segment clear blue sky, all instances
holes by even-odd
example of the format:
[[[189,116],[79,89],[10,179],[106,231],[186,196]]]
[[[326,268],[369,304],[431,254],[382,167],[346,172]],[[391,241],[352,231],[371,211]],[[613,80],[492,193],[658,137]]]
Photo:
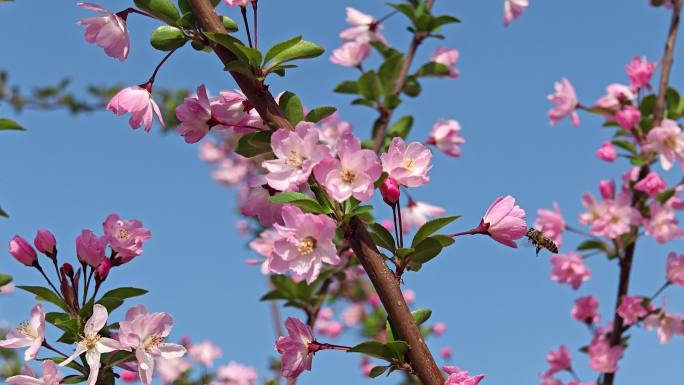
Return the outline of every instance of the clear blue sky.
[[[0,220],[0,244],[5,245],[15,232],[31,238],[37,228],[49,228],[57,234],[61,255],[74,255],[74,239],[83,227],[100,231],[101,221],[111,212],[141,219],[154,235],[141,258],[113,272],[108,285],[130,285],[150,289],[143,302],[154,311],[169,311],[175,318],[174,335],[213,340],[224,349],[223,361],[236,360],[264,370],[274,342],[267,305],[258,301],[266,285],[258,271],[242,263],[250,254],[235,230],[235,195],[209,179],[210,167],[197,160],[197,146],[185,144],[179,136],[130,130],[125,119],[105,111],[74,118],[63,112],[29,112],[15,118],[29,129],[26,133],[3,133],[0,142],[0,204],[12,214],[10,220]],[[446,41],[427,43],[418,56],[424,59],[437,44],[458,48],[460,79],[424,81],[424,93],[418,102],[408,101],[401,111],[417,115],[411,138],[423,141],[436,118],[454,118],[461,123],[466,140],[460,160],[436,155],[431,184],[414,192],[416,198],[446,207],[449,213],[465,215],[452,229],[475,225],[490,202],[500,194],[514,194],[533,222],[536,210],[557,200],[570,223],[575,225],[581,193],[595,190],[599,179],[619,176],[628,166],[603,164],[593,153],[612,131],[600,127],[600,119],[585,116],[578,130],[565,122],[552,129],[545,118],[553,82],[566,75],[574,84],[582,102],[591,103],[601,96],[607,83],[627,81],[622,68],[634,55],[661,56],[669,16],[666,11],[649,7],[646,0],[533,1],[528,11],[507,30],[502,27],[502,0],[476,1],[436,0],[436,10],[461,17],[464,23],[446,28]],[[434,320],[448,322],[448,333],[433,344],[436,349],[446,344],[453,345],[458,366],[486,375],[486,384],[534,384],[545,367],[544,354],[564,342],[571,348],[577,370],[586,382],[595,378],[577,347],[588,342],[587,330],[568,315],[575,297],[592,293],[600,298],[605,319],[613,305],[617,276],[616,264],[595,257],[588,261],[594,277],[577,292],[549,280],[548,255],[535,258],[533,249],[512,250],[484,238],[462,239],[419,273],[406,276],[406,287],[417,291],[417,306],[432,308]],[[17,2],[0,6],[2,67],[23,87],[54,83],[63,76],[73,76],[75,90],[87,84],[142,83],[162,56],[146,42],[155,25],[133,14],[129,18],[133,51],[123,65],[84,41],[76,20],[90,15],[70,2]],[[266,46],[299,33],[331,50],[340,44],[337,35],[344,27],[344,6],[349,5],[379,16],[388,12],[382,1],[262,1],[261,40]],[[342,117],[352,122],[358,135],[366,137],[374,115],[367,109],[347,106],[350,98],[330,92],[336,83],[357,74],[328,62],[327,54],[291,72],[285,80],[272,79],[272,91],[293,90],[310,106],[329,104],[340,106]],[[618,376],[619,385],[680,384],[684,339],[676,338],[667,346],[659,346],[654,333],[635,330]],[[235,87],[215,57],[187,47],[173,57],[156,78],[160,86],[193,88],[203,82],[214,92]],[[638,244],[632,288],[634,294],[650,295],[662,282],[665,256],[670,249],[682,252],[682,240],[660,247],[647,240]],[[302,375],[300,385],[362,383],[357,357],[334,352],[316,356],[313,372]],[[25,318],[33,302],[28,294],[0,298],[0,318],[15,323]],[[14,275],[18,284],[39,284],[37,275],[3,255],[0,270]],[[399,16],[386,27],[390,42],[403,50],[410,39]],[[672,310],[684,311],[683,288],[672,288],[665,295]],[[674,85],[684,84],[683,47],[679,46],[673,78]],[[125,8],[129,2],[101,1],[109,9]],[[580,239],[568,237],[563,249],[570,250]],[[0,115],[12,117],[10,108],[0,105]],[[222,5],[221,10],[237,18],[239,13]],[[394,384],[400,379],[395,375],[379,383]],[[676,170],[667,179],[677,179]]]

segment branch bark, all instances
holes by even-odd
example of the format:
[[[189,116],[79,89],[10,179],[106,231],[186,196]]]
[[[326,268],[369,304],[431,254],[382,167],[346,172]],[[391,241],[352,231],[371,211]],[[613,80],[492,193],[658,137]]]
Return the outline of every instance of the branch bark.
[[[424,385],[443,385],[444,379],[418,328],[404,299],[396,279],[385,263],[384,258],[379,252],[367,231],[365,225],[356,216],[350,220],[350,230],[346,236],[356,255],[364,267],[388,314],[393,330],[409,344],[408,357],[418,377]],[[230,73],[248,99],[255,107],[264,121],[272,128],[283,128],[294,129],[286,119],[273,97],[263,84],[238,73]],[[225,29],[208,0],[187,0],[205,32],[227,33]],[[213,50],[225,65],[235,59],[234,54],[222,47],[212,43]],[[401,72],[406,74],[411,63],[405,63],[406,69]]]

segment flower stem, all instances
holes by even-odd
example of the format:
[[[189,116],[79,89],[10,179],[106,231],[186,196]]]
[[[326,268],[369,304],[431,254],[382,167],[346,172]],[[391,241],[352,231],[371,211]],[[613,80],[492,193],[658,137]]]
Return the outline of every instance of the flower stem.
[[[247,18],[247,10],[245,6],[241,6],[241,12],[246,31],[249,47],[251,48],[253,47],[249,25]]]
[[[399,238],[399,242],[400,248],[404,248],[403,235],[403,226],[402,219],[401,208],[399,204],[396,205],[397,209],[397,212],[399,228],[398,230]]]
[[[251,5],[252,3],[253,13],[254,35],[254,48],[258,50],[258,8],[257,4],[258,0],[252,0]]]
[[[60,292],[54,285],[46,274],[41,266],[37,262],[34,266],[41,274],[50,286],[60,299],[64,299],[63,298]]]
[[[162,66],[168,59],[177,49],[178,48],[171,50],[159,63],[154,70],[150,79],[145,83],[146,84],[142,87],[148,89],[149,92],[151,92],[152,86],[155,80],[157,74],[159,70]]]
[[[668,287],[672,284],[671,282],[667,281],[649,298],[650,303],[651,302],[658,296]]]

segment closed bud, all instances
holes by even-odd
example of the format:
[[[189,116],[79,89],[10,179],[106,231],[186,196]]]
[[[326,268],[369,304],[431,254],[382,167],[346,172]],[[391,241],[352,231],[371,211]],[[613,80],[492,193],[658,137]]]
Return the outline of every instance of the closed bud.
[[[46,230],[38,230],[38,231],[34,240],[34,244],[37,250],[42,253],[53,259],[56,257],[57,250],[56,249],[56,240],[54,236],[50,231]]]
[[[399,200],[400,196],[400,190],[398,184],[394,178],[388,176],[383,182],[380,186],[380,191],[383,199],[387,204],[391,206],[395,206]]]
[[[27,266],[32,266],[36,264],[37,254],[33,247],[23,238],[17,235],[15,235],[11,240],[9,244],[9,251],[12,256],[18,261],[23,264]]]
[[[107,277],[112,266],[110,259],[106,258],[98,265],[98,266],[95,270],[95,278],[97,283],[103,282]]]
[[[60,271],[62,275],[71,278],[69,279],[73,279],[74,275],[74,271],[72,265],[68,263],[65,263],[61,266]]]

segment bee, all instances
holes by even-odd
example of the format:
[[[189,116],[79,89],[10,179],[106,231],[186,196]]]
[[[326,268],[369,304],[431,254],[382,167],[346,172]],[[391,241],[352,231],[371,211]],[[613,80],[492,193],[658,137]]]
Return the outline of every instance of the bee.
[[[558,249],[554,242],[547,237],[540,231],[533,228],[529,228],[526,235],[531,243],[535,246],[537,256],[543,247],[554,254],[558,254]]]

